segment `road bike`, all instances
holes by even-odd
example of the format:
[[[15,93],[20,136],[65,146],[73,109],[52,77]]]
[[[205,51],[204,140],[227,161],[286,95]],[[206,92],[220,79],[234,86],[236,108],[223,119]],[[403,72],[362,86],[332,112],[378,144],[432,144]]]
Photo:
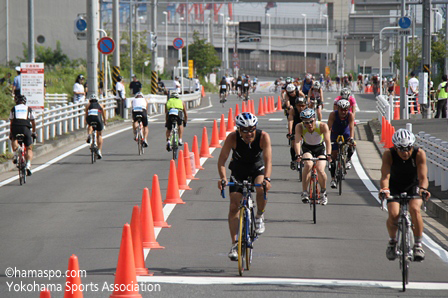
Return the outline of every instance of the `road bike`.
[[[252,262],[253,244],[258,239],[258,235],[255,231],[255,219],[254,202],[252,198],[252,192],[254,191],[254,187],[263,187],[264,193],[264,199],[266,200],[266,187],[265,183],[261,184],[254,184],[245,179],[242,183],[231,177],[232,182],[228,182],[222,181],[222,187],[221,196],[225,199],[225,186],[238,186],[243,188],[243,195],[239,209],[239,222],[237,238],[238,248],[238,267],[239,275],[242,276],[245,268],[249,271]]]
[[[19,173],[19,179],[20,185],[25,184],[26,182],[26,156],[27,150],[25,144],[24,146],[24,141],[25,135],[23,134],[18,134],[14,137],[18,142],[19,146],[17,150],[17,158],[16,163]]]
[[[136,115],[136,121],[138,121],[137,132],[136,139],[137,137],[138,153],[139,155],[143,155],[144,153],[144,149],[143,142],[144,144],[143,130],[143,126],[142,121],[143,115]]]
[[[173,160],[176,160],[177,158],[178,151],[179,145],[178,122],[177,124],[178,115],[174,114],[170,114],[169,116],[171,120],[172,125],[170,135],[169,137],[170,145],[169,151],[172,151]],[[172,111],[169,112],[172,113]]]
[[[224,103],[227,101],[226,96],[226,92],[222,92],[224,93],[220,93],[220,102],[222,105],[222,107],[224,107]]]
[[[346,167],[347,155],[348,145],[345,141],[343,135],[339,135],[336,140],[338,147],[338,152],[336,160],[336,165],[335,174],[336,184],[338,188],[339,195],[343,194],[342,193],[342,180],[345,180],[346,171]]]
[[[399,266],[402,273],[402,284],[403,292],[406,291],[406,286],[409,282],[409,270],[410,262],[414,260],[413,247],[414,243],[413,226],[408,208],[409,202],[411,200],[420,198],[420,196],[409,196],[405,191],[403,193],[389,197],[387,200],[398,200],[400,207],[400,211],[398,220],[397,224],[398,228],[397,235],[397,239],[396,254],[399,259]],[[426,211],[426,201],[427,193],[423,193],[424,210]],[[383,210],[383,202],[385,198],[385,194],[381,192],[381,207]]]
[[[91,141],[90,149],[91,153],[91,162],[92,164],[95,163],[98,157],[98,151],[99,149],[97,145],[97,127],[98,123],[96,122],[91,122],[90,125],[92,127],[92,131],[90,139]]]
[[[313,212],[313,221],[315,225],[317,220],[316,215],[316,205],[321,203],[320,198],[320,193],[318,185],[318,180],[317,169],[316,165],[318,160],[328,160],[325,158],[316,158],[312,157],[314,158],[303,158],[300,160],[305,161],[312,161],[313,165],[311,171],[311,176],[309,188],[310,204],[310,208]]]

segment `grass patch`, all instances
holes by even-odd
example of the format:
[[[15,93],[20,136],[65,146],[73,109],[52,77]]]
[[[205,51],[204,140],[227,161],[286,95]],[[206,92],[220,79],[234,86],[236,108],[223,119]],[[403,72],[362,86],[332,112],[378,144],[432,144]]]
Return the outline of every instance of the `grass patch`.
[[[13,153],[7,152],[6,153],[0,154],[0,163],[2,163],[12,159],[13,157]]]

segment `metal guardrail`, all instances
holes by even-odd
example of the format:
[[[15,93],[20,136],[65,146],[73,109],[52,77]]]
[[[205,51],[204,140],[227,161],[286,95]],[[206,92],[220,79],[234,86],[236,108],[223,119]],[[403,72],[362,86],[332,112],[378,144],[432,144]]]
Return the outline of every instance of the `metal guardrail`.
[[[415,134],[417,143],[421,148],[425,150],[427,158],[428,163],[428,177],[429,181],[434,181],[435,186],[441,186],[441,190],[444,191],[448,190],[448,142],[442,140],[428,134],[422,131],[417,134]]]
[[[387,121],[391,121],[391,118],[393,110],[392,111],[393,104],[392,106],[384,95],[380,95],[376,97],[377,101],[376,108],[377,106],[378,116],[378,120],[380,120],[381,122],[382,117],[385,117]]]
[[[85,104],[88,102],[83,102],[75,104],[70,102],[48,108],[45,108],[43,112],[36,113],[36,131],[38,135],[36,142],[41,143],[45,140],[49,140],[64,134],[85,128]],[[148,102],[148,115],[164,113],[167,96],[163,95],[151,95],[144,95]],[[6,153],[7,151],[12,152],[11,144],[9,139],[10,127],[10,121],[0,120],[0,154]],[[115,117],[115,109],[117,105],[115,97],[111,97],[98,100],[103,104],[106,111],[106,118],[109,119]],[[179,97],[186,102],[187,109],[195,107],[201,104],[201,93],[197,92],[192,94],[182,95]],[[130,107],[133,98],[127,98],[127,108],[125,108],[125,113],[124,118],[128,119],[130,115]]]

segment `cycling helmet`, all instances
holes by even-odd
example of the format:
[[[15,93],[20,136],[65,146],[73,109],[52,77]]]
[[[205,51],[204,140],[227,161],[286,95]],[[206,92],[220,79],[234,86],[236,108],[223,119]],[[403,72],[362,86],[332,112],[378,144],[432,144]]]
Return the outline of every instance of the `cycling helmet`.
[[[316,89],[320,89],[321,85],[319,81],[315,81],[313,85],[313,88]]]
[[[312,78],[311,74],[306,74],[305,77],[306,80],[311,80]]]
[[[287,84],[293,83],[292,82],[292,78],[288,77],[288,79],[287,77],[285,81],[286,83]]]
[[[170,97],[173,98],[179,98],[179,95],[177,91],[172,91]]]
[[[23,95],[18,95],[20,96],[16,96],[15,99],[16,104],[22,104],[20,103],[26,104],[27,100],[27,98]]]
[[[296,97],[295,102],[295,104],[306,104],[306,98],[304,97]]]
[[[343,88],[341,91],[340,96],[341,94],[341,97],[348,99],[350,95],[351,94],[350,89],[346,88]]]
[[[393,80],[393,78],[390,78],[389,81],[392,82]]]
[[[247,78],[250,78],[249,74],[248,76],[247,74]]]
[[[223,75],[222,79],[226,79],[225,75],[224,77]]]
[[[235,120],[237,128],[238,127],[252,127],[257,125],[258,123],[258,118],[254,115],[251,113],[245,112],[238,115],[237,115]]]
[[[283,80],[283,77],[278,78],[281,80]]]
[[[315,118],[315,113],[314,109],[307,108],[300,113],[300,118],[304,120],[304,119],[308,119]]]
[[[288,84],[286,88],[286,90],[288,93],[292,93],[293,92],[296,90],[296,86],[293,84]]]
[[[348,100],[342,99],[337,102],[338,107],[339,107],[343,109],[348,109],[350,106],[350,102]]]
[[[98,100],[96,95],[95,94],[91,94],[89,98],[90,101],[97,101]]]
[[[143,94],[141,92],[137,92],[135,95],[135,98],[144,98]]]
[[[392,137],[392,141],[395,147],[409,147],[414,145],[415,141],[415,137],[413,133],[405,129],[398,129],[394,134]]]
[[[121,82],[122,80],[122,76],[118,76],[117,79],[118,82]]]

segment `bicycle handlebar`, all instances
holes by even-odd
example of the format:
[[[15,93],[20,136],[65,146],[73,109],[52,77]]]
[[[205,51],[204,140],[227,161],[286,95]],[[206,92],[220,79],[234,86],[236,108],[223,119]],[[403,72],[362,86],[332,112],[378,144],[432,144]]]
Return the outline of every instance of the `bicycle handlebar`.
[[[257,183],[252,184],[252,183],[246,181],[242,183],[237,181],[229,182],[225,183],[227,182],[225,180],[221,180],[222,189],[221,190],[221,194],[222,198],[226,198],[225,195],[225,190],[224,190],[226,186],[246,186],[249,188],[253,186],[256,187],[263,187],[264,197],[265,201],[267,199],[266,194],[266,184],[264,180],[262,184],[255,184]]]
[[[314,161],[323,160],[327,161],[327,158],[318,158],[312,157],[314,158],[301,158],[302,161]]]
[[[381,209],[383,209],[383,202],[385,199],[388,200],[404,200],[408,201],[412,199],[419,199],[420,197],[420,195],[416,195],[408,196],[409,195],[405,192],[401,193],[398,195],[394,195],[387,198],[386,197],[386,193],[380,191],[379,196],[380,196],[381,204]],[[426,203],[428,195],[428,192],[423,190],[421,198],[423,199],[423,209],[426,213]]]

